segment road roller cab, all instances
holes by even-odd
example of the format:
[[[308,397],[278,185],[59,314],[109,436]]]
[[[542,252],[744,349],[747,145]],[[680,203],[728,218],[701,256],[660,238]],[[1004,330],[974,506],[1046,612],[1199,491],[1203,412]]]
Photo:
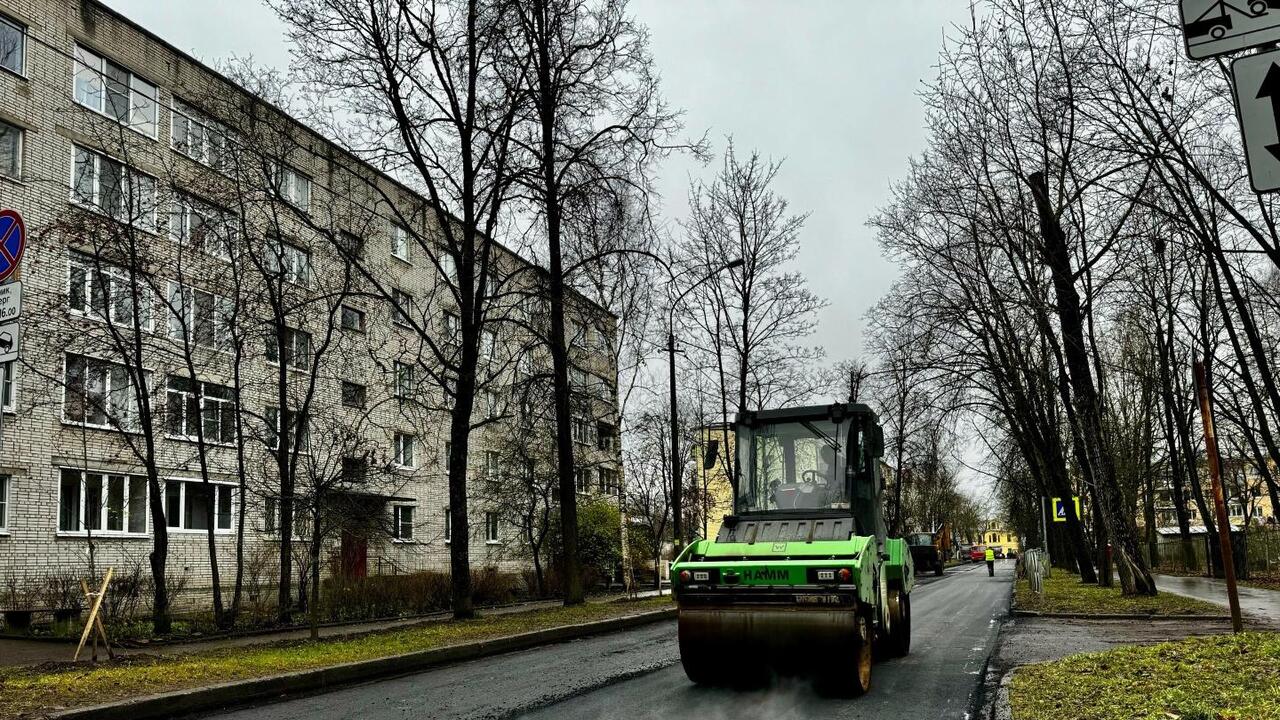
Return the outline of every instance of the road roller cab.
[[[691,680],[702,683],[746,682],[766,671],[810,672],[856,694],[868,688],[873,647],[884,656],[905,655],[909,649],[909,594],[915,578],[910,553],[902,539],[888,539],[881,509],[883,436],[874,411],[862,404],[835,404],[739,414],[733,462],[734,510],[713,540],[696,540],[682,551],[671,569],[678,605],[681,660]]]

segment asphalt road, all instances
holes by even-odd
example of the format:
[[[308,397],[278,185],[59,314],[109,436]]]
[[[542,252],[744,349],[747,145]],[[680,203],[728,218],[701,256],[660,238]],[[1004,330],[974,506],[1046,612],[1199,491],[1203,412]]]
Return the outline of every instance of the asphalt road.
[[[562,720],[614,717],[641,718],[697,717],[701,720],[783,720],[806,717],[845,718],[965,718],[973,705],[987,660],[994,649],[1000,620],[1007,612],[1013,562],[1000,561],[994,579],[980,565],[950,569],[944,578],[923,578],[912,597],[913,625],[912,651],[908,657],[875,664],[870,694],[857,700],[821,697],[803,680],[783,679],[771,687],[747,691],[696,687],[688,681],[679,665],[674,620],[632,630],[494,657],[403,677],[211,716],[228,720],[326,720],[337,717],[364,720],[400,720],[406,718],[531,718]]]

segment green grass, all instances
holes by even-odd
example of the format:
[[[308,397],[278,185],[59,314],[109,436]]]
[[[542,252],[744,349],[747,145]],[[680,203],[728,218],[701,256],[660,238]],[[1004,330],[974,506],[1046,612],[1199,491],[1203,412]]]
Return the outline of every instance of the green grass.
[[[42,715],[51,709],[101,703],[119,699],[396,655],[421,650],[627,615],[671,606],[671,596],[631,602],[597,603],[475,618],[467,621],[441,621],[414,627],[341,639],[291,642],[257,646],[218,649],[183,655],[164,655],[130,658],[110,664],[0,669],[0,719]]]
[[[1023,667],[1015,673],[1008,691],[1014,720],[1280,720],[1280,634],[1252,632],[1239,635],[1205,636],[1152,646],[1120,648],[1100,653],[1077,655],[1053,662]]]
[[[1202,615],[1221,616],[1226,614],[1226,609],[1213,604],[1164,591],[1153,597],[1123,595],[1118,585],[1110,588],[1081,584],[1078,576],[1059,570],[1053,570],[1051,577],[1044,580],[1044,594],[1033,593],[1027,580],[1019,580],[1015,587],[1014,602],[1017,609],[1046,613],[1097,614],[1188,615]]]

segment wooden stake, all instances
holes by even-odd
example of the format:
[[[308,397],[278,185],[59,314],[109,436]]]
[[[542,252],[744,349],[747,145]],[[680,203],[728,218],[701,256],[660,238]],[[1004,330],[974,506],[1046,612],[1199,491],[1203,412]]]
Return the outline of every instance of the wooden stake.
[[[94,633],[94,640],[95,646],[94,659],[96,659],[96,642],[100,636],[110,657],[115,658],[110,646],[104,626],[99,615],[99,611],[113,574],[113,568],[108,568],[100,589],[97,593],[89,593],[87,584],[82,581],[82,587],[86,592],[86,596],[92,598],[91,610],[72,662],[76,661],[91,633]]]
[[[1197,360],[1194,364],[1194,369],[1204,430],[1207,458],[1210,472],[1211,486],[1217,521],[1221,557],[1223,565],[1232,620],[1233,632],[1238,633],[1243,631],[1241,614],[1230,534],[1230,526],[1220,478],[1220,469],[1218,461],[1218,453],[1208,381],[1203,363]]]

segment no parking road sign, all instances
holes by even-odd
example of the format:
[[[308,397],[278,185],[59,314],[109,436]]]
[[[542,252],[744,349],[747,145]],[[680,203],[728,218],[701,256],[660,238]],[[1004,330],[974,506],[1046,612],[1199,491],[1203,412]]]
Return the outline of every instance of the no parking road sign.
[[[25,248],[26,240],[25,229],[21,216],[14,210],[0,210],[0,283],[6,280],[17,270]]]

